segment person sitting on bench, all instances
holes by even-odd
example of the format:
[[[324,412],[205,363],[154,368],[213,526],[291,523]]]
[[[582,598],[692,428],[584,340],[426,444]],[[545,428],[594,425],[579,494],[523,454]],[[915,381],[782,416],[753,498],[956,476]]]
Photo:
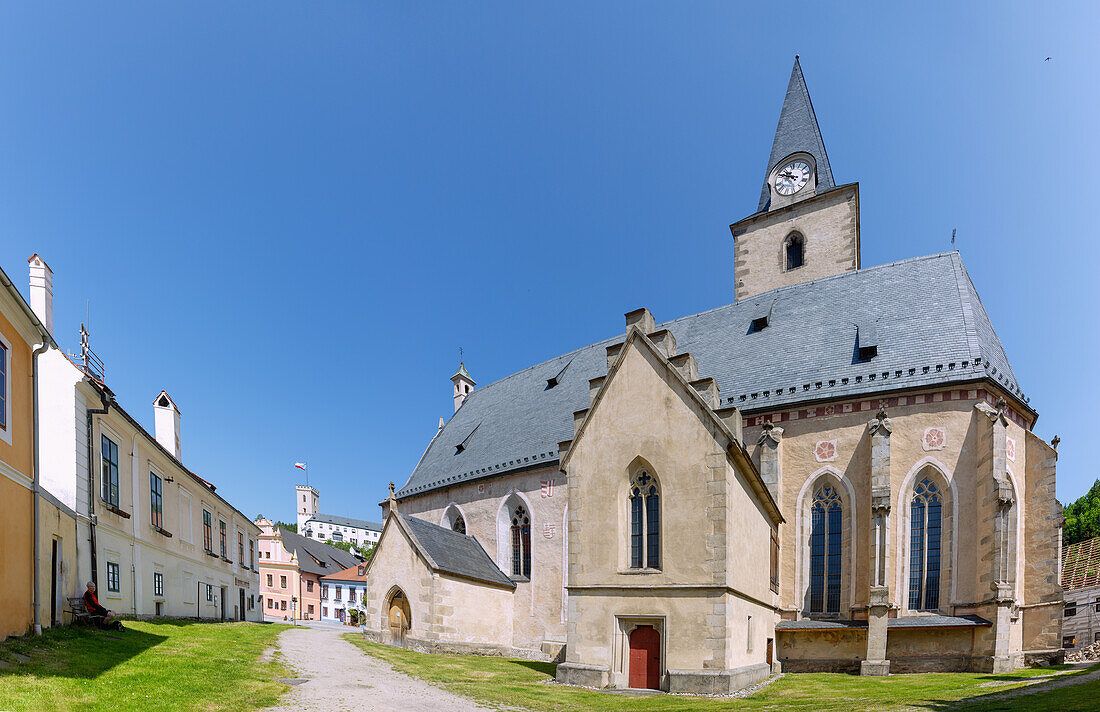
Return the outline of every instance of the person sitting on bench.
[[[114,621],[116,616],[114,612],[107,609],[99,604],[96,594],[96,585],[92,582],[88,582],[86,591],[83,596],[84,603],[89,614],[96,616],[103,616],[103,624],[105,627],[109,625]]]

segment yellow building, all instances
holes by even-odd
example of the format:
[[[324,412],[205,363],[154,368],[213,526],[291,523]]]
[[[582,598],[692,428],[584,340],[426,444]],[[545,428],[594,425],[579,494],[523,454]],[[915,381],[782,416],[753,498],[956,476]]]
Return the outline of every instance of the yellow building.
[[[35,491],[37,487],[35,460],[34,380],[36,358],[52,344],[49,334],[5,273],[0,269],[0,501],[4,502],[4,513],[0,520],[0,639],[15,634],[24,634],[35,622]]]

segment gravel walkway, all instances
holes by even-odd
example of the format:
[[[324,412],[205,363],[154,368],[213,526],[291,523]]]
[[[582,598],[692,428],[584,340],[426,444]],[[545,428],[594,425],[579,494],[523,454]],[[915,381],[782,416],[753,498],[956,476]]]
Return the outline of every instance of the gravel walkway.
[[[279,651],[297,679],[307,680],[293,687],[270,712],[340,712],[366,710],[381,712],[464,712],[489,709],[424,682],[397,672],[387,664],[368,655],[340,637],[348,629],[319,627],[292,628],[279,636]]]

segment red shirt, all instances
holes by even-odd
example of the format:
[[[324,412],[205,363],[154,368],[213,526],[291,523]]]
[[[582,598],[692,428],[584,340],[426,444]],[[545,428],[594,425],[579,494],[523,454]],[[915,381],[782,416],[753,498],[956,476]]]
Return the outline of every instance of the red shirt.
[[[84,593],[83,597],[86,607],[90,613],[102,614],[106,614],[107,610],[100,605],[96,596],[92,591],[88,590]]]

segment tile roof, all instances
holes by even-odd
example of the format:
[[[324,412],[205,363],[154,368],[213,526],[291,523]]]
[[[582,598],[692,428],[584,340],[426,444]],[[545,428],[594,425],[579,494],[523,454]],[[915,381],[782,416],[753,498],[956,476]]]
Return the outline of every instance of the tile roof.
[[[342,550],[324,543],[307,538],[284,529],[280,528],[278,532],[282,541],[284,548],[294,553],[299,567],[302,571],[320,576],[336,573],[363,562],[360,558]]]
[[[341,581],[362,582],[366,582],[366,570],[361,576],[358,571],[361,567],[365,569],[366,565],[364,561],[348,567],[342,571],[321,577],[325,581]]]
[[[679,353],[691,352],[698,362],[700,376],[716,378],[723,406],[737,406],[747,413],[778,409],[798,403],[990,379],[1024,402],[1023,397],[1004,351],[957,252],[952,252],[891,263],[771,291],[750,299],[660,324],[675,335]],[[606,375],[606,347],[625,340],[621,334],[526,369],[471,392],[461,407],[435,436],[409,478],[396,495],[399,499],[466,481],[557,462],[559,442],[573,438],[573,412],[589,407],[589,379]],[[857,323],[874,320],[879,350],[872,360],[860,361],[856,352]],[[764,304],[772,311],[768,327],[749,334],[750,320]],[[555,387],[546,382],[568,365]]]
[[[992,626],[991,622],[979,616],[974,615],[954,616],[930,615],[926,616],[907,616],[887,619],[887,629],[939,628]],[[824,620],[803,619],[795,621],[781,621],[776,624],[776,630],[817,630],[858,629],[867,628],[868,624],[867,620]]]
[[[397,515],[406,526],[415,542],[437,570],[463,577],[513,588],[515,584],[500,570],[474,537],[456,532],[417,518],[398,513]]]
[[[306,521],[315,521],[337,525],[369,530],[379,532],[381,531],[381,524],[375,522],[336,515],[316,514]]]
[[[1061,582],[1063,589],[1070,590],[1097,585],[1100,585],[1100,536],[1063,547]]]
[[[769,175],[779,161],[795,152],[805,152],[814,156],[817,172],[817,194],[836,187],[818,123],[799,62],[796,55],[765,174],[758,212],[766,209],[770,202]]]

